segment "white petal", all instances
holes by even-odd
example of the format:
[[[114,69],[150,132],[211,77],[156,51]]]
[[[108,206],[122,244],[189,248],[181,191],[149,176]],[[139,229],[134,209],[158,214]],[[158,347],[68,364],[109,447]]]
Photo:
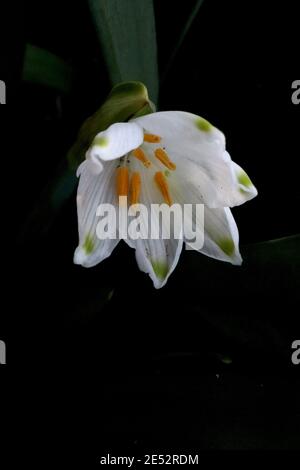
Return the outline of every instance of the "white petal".
[[[189,157],[198,162],[205,161],[210,156],[222,159],[222,155],[225,149],[225,138],[223,133],[209,123],[204,119],[196,115],[190,113],[179,111],[167,111],[163,112],[159,112],[140,117],[132,121],[138,123],[146,131],[162,137],[163,142],[166,146],[166,150],[171,152],[175,150],[181,151],[182,158]],[[201,123],[204,123],[205,130],[201,130]]]
[[[210,207],[214,207],[218,206],[219,200],[218,192],[215,184],[203,168],[191,161],[187,161],[183,162],[176,163],[177,166],[176,171],[168,172],[168,181],[172,194],[174,194],[175,200],[183,204],[204,204]]]
[[[199,250],[199,252],[213,258],[220,260],[229,262],[236,265],[240,265],[243,262],[239,250],[239,235],[237,226],[229,208],[221,208],[213,209],[205,207],[204,218],[204,243],[203,248]],[[198,227],[199,230],[203,230],[203,227]]]
[[[160,225],[159,215],[156,211],[151,213],[151,204],[162,204],[164,200],[154,180],[154,175],[156,170],[152,168],[148,169],[144,168],[139,162],[132,159],[131,164],[132,171],[139,171],[141,178],[141,186],[140,203],[144,205],[148,211],[148,215],[147,219],[141,218],[141,232],[149,234],[148,239],[126,240],[128,245],[136,249],[136,258],[138,266],[143,272],[148,273],[153,282],[155,288],[160,288],[165,285],[169,277],[177,265],[183,245],[182,224],[182,218],[178,220],[175,228],[171,225],[171,235],[170,239],[163,239],[161,236],[157,239],[151,239],[150,229],[152,225],[153,232],[159,233],[159,226],[163,231],[166,227],[167,221],[162,218],[163,224]],[[173,237],[174,233],[177,233],[177,238]],[[174,222],[172,216],[170,222]]]
[[[77,172],[80,176],[77,197],[78,226],[79,234],[79,245],[76,250],[74,256],[74,264],[80,264],[85,267],[91,267],[99,263],[110,255],[113,250],[118,243],[118,239],[113,239],[99,240],[96,234],[96,227],[99,219],[96,215],[97,206],[101,203],[105,203],[116,204],[115,181],[115,170],[118,162],[105,162],[103,165],[103,170],[99,175],[95,174],[92,162],[86,159],[80,166]]]
[[[104,161],[116,159],[122,157],[132,150],[140,146],[143,141],[143,129],[137,124],[132,122],[130,123],[116,123],[112,125],[106,130],[97,134],[88,151],[88,157],[95,161],[100,160],[104,160]]]
[[[97,158],[88,151],[87,150],[85,157],[90,163],[89,168],[90,172],[96,175],[100,174],[102,172],[103,168],[103,163]],[[79,176],[81,171],[81,165],[78,167],[76,175]]]
[[[177,193],[181,203],[203,203],[207,206],[213,208],[231,207],[238,206],[252,199],[257,195],[257,191],[250,179],[243,169],[231,160],[228,152],[224,152],[224,158],[228,155],[225,171],[222,163],[216,162],[211,166],[210,171],[204,170],[202,166],[187,160],[177,163],[177,171],[170,174],[169,182],[175,192]]]
[[[174,270],[178,262],[182,248],[183,243],[182,239],[177,240],[173,239],[169,240],[140,240],[136,240],[136,257],[137,263],[141,271],[148,273],[153,282],[155,288],[160,288],[165,285],[169,277]]]
[[[253,187],[244,192],[237,180],[234,164],[225,148],[225,138],[223,134],[204,119],[189,113],[172,111],[149,114],[134,120],[148,132],[163,137],[159,145],[164,147],[167,153],[177,166],[176,173],[185,180],[186,185],[190,185],[199,190],[199,198],[209,207],[231,207],[241,204],[257,194]]]
[[[238,165],[232,161],[232,170],[234,177],[236,185],[236,205],[239,205],[247,201],[252,199],[257,196],[258,192],[246,172]]]

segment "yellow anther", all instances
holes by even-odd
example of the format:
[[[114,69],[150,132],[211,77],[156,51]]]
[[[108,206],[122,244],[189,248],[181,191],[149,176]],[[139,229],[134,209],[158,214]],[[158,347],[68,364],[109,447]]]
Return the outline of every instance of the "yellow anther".
[[[176,165],[172,162],[167,154],[162,148],[157,148],[154,153],[157,159],[170,170],[174,170],[176,169]]]
[[[137,204],[139,203],[139,199],[141,188],[141,178],[139,173],[137,172],[135,172],[132,174],[130,186],[131,198],[131,204]]]
[[[152,134],[145,133],[144,136],[144,142],[153,143],[159,143],[161,141],[161,137],[156,135]]]
[[[151,162],[150,161],[147,157],[145,153],[141,148],[138,148],[132,151],[133,156],[143,163],[143,165],[147,168],[149,168],[151,166]]]
[[[157,184],[164,199],[166,203],[170,206],[172,205],[172,200],[170,194],[168,183],[166,179],[166,178],[162,172],[157,172],[154,177],[155,181]]]
[[[119,167],[117,170],[116,187],[117,191],[117,195],[118,197],[122,196],[126,196],[128,195],[129,183],[129,177],[128,168],[126,167]]]

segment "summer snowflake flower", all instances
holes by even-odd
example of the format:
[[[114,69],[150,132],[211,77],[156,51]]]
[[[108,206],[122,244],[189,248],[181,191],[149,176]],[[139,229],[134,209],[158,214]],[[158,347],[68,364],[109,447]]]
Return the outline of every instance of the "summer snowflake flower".
[[[86,155],[86,159],[79,167],[77,173],[80,178],[77,199],[79,234],[79,245],[75,251],[74,262],[86,267],[94,266],[110,255],[120,239],[101,239],[97,238],[96,229],[98,221],[97,208],[100,204],[109,203],[119,207],[119,196],[128,196],[132,204],[142,204],[150,208],[151,204],[200,204],[204,204],[204,226],[199,226],[200,222],[196,219],[192,221],[200,230],[204,230],[204,242],[200,252],[213,258],[239,265],[242,261],[238,246],[239,240],[238,230],[229,207],[240,205],[256,196],[257,191],[248,176],[240,166],[233,162],[225,148],[225,138],[222,132],[201,117],[185,112],[154,112],[125,123],[116,123],[96,136]],[[163,286],[176,266],[186,237],[184,233],[182,237],[166,239],[125,239],[129,246],[135,248],[136,258],[139,268],[150,275],[156,289]]]

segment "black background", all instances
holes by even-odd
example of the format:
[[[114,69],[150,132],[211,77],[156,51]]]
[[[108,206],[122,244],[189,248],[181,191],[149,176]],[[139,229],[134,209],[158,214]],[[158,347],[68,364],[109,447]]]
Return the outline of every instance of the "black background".
[[[292,5],[263,2],[205,1],[174,62],[165,77],[164,71],[178,35],[194,4],[192,0],[180,4],[157,0],[155,4],[161,85],[159,109],[180,109],[203,115],[224,131],[231,155],[251,176],[259,192],[258,198],[233,211],[239,226],[244,266],[237,268],[213,261],[195,253],[185,252],[165,288],[155,292],[148,277],[138,271],[132,251],[122,243],[108,260],[90,271],[73,265],[72,258],[77,242],[77,228],[75,194],[67,203],[46,232],[23,234],[24,226],[44,187],[52,177],[74,139],[82,121],[99,107],[110,88],[86,2],[52,2],[46,5],[29,2],[10,14],[13,27],[9,28],[4,46],[10,46],[3,58],[3,78],[7,83],[7,106],[1,108],[1,116],[8,129],[3,134],[2,164],[8,163],[3,173],[3,275],[5,279],[1,339],[6,339],[8,366],[23,392],[17,403],[18,409],[35,422],[37,430],[54,424],[52,456],[59,443],[68,457],[81,454],[84,462],[94,461],[108,449],[120,452],[123,447],[135,454],[143,448],[180,450],[259,449],[294,449],[299,447],[299,370],[291,362],[291,343],[300,337],[299,320],[299,251],[295,260],[281,256],[277,262],[257,263],[251,244],[292,235],[299,231],[299,127],[300,107],[291,103],[291,83],[299,77],[299,46],[297,40],[297,18]],[[21,66],[25,45],[29,42],[52,51],[72,64],[77,74],[72,95],[58,97],[57,92],[21,81]],[[20,434],[29,432],[24,418]],[[48,446],[41,433],[40,441]]]

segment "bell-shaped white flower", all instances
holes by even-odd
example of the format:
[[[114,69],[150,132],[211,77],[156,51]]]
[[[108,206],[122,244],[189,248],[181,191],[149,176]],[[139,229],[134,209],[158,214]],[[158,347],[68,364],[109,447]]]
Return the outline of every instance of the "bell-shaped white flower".
[[[134,119],[127,123],[114,124],[96,136],[86,155],[86,159],[79,167],[77,173],[80,177],[77,198],[79,233],[79,245],[75,252],[74,262],[87,267],[94,266],[109,256],[119,241],[119,237],[104,240],[97,238],[96,229],[98,220],[97,209],[100,204],[109,203],[119,208],[119,196],[129,196],[132,204],[142,204],[149,208],[153,204],[200,204],[204,204],[204,225],[194,217],[192,221],[199,230],[204,230],[204,242],[200,252],[210,257],[240,265],[242,261],[239,251],[239,236],[236,224],[229,208],[240,205],[256,196],[257,191],[248,176],[242,168],[232,161],[225,147],[225,139],[224,134],[203,118],[190,113],[170,111],[153,113]],[[135,248],[137,262],[140,269],[149,274],[156,288],[162,287],[176,266],[185,240],[185,234],[183,230],[182,237],[166,239],[125,239],[129,246]]]

